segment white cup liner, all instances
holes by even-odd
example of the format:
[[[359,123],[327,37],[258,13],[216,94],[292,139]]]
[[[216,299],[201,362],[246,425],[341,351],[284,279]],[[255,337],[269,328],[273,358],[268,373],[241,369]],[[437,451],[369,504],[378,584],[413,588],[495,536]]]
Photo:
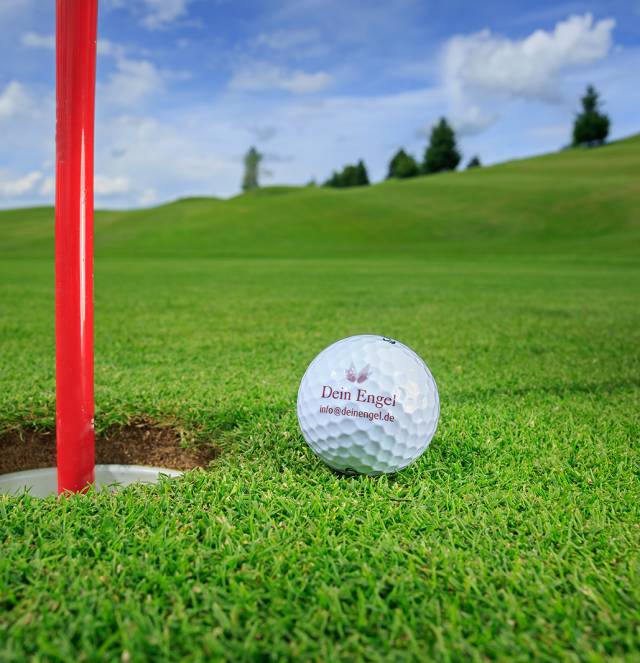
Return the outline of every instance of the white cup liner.
[[[136,483],[157,483],[161,475],[172,477],[177,477],[181,475],[181,471],[156,467],[151,467],[139,465],[124,465],[110,464],[110,465],[95,465],[95,484],[97,489],[124,487]],[[57,468],[36,469],[0,475],[0,495],[18,495],[26,491],[34,497],[46,497],[57,494]]]

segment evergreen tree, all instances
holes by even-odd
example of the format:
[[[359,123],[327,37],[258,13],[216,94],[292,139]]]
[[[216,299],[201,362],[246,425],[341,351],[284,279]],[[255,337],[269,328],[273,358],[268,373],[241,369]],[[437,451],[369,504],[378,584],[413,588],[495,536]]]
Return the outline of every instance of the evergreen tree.
[[[336,171],[333,171],[332,175],[328,179],[325,183],[324,186],[337,188],[341,188],[343,186],[342,179],[342,175]]]
[[[334,171],[329,179],[325,182],[324,186],[339,188],[344,188],[358,186],[364,186],[369,184],[368,174],[364,163],[361,159],[356,165],[348,165],[340,172]]]
[[[425,152],[423,167],[423,171],[428,174],[451,170],[455,170],[460,162],[461,155],[457,148],[454,130],[450,126],[443,116],[437,125],[432,128],[430,139],[430,143]]]
[[[363,160],[359,160],[356,169],[357,176],[356,177],[356,186],[368,186],[370,183],[367,170]]]
[[[264,156],[258,152],[255,147],[251,147],[244,158],[244,174],[242,184],[242,190],[246,192],[259,188],[259,169],[260,163]]]
[[[478,156],[473,156],[468,163],[466,167],[468,169],[476,168],[481,166],[482,165],[480,160]]]
[[[610,121],[608,116],[600,112],[600,107],[599,94],[593,86],[589,85],[584,96],[581,100],[583,110],[575,118],[573,130],[573,146],[586,145],[590,146],[603,144],[608,135],[610,126]]]
[[[404,151],[404,149],[400,149],[393,157],[389,164],[387,179],[396,178],[402,179],[414,177],[418,175],[420,171],[419,167],[415,159]]]
[[[341,176],[342,187],[351,187],[358,186],[359,180],[359,176],[358,167],[355,165],[347,165],[344,169]]]

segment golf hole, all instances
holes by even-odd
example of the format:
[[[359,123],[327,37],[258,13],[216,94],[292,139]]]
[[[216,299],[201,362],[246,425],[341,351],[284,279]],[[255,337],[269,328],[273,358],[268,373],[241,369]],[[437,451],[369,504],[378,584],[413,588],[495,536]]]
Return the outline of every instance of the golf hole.
[[[161,476],[176,477],[181,475],[182,471],[163,468],[134,465],[103,465],[97,464],[95,468],[95,488],[99,490],[123,488],[132,484],[145,483],[157,483]],[[49,467],[0,475],[0,495],[8,495],[17,496],[25,492],[34,497],[43,498],[57,494],[57,468]]]
[[[113,426],[96,437],[95,446],[96,466],[95,470],[96,488],[102,488],[116,485],[125,486],[138,482],[155,483],[161,475],[178,476],[184,471],[199,467],[206,468],[219,454],[219,450],[212,442],[190,447],[183,446],[179,432],[173,428],[154,425],[146,421],[141,421],[122,426]],[[42,497],[57,493],[56,472],[56,443],[54,431],[13,430],[0,434],[0,494],[14,494],[22,492],[27,488],[32,496]]]

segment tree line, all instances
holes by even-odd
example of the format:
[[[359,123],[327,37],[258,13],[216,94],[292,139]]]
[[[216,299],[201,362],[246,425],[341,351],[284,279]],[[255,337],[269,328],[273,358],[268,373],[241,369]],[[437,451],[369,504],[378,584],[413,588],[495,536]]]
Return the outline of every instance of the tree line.
[[[455,132],[444,116],[431,130],[429,143],[420,162],[402,148],[395,153],[388,164],[387,179],[405,179],[442,172],[456,170],[462,159],[462,155],[458,148]],[[589,85],[581,101],[582,110],[575,116],[572,135],[572,147],[584,146],[591,147],[601,145],[605,142],[610,130],[610,119],[601,110],[600,96],[593,86]],[[347,164],[342,170],[334,171],[322,186],[337,188],[344,188],[369,185],[370,181],[364,160],[360,160],[355,164]],[[252,146],[245,157],[245,172],[242,184],[243,192],[258,188],[259,167],[263,156]],[[478,155],[469,160],[466,167],[470,169],[482,166]],[[309,184],[315,185],[313,181]]]

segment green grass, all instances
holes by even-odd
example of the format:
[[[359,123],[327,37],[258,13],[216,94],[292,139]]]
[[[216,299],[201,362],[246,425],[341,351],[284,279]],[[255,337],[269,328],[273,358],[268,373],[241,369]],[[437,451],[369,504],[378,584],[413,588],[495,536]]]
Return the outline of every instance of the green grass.
[[[67,499],[0,498],[0,656],[1,660],[425,660],[637,660],[640,655],[640,306],[640,138],[593,150],[576,150],[470,172],[388,183],[365,190],[269,189],[228,201],[192,199],[150,210],[98,213],[96,234],[96,391],[98,428],[144,416],[180,427],[219,445],[224,452],[209,471],[195,471],[174,482]],[[314,354],[339,337],[375,331],[397,337],[423,355],[438,381],[442,406],[440,426],[431,446],[417,463],[396,476],[346,478],[331,473],[308,450],[298,431],[294,408],[298,381]],[[18,427],[52,428],[54,419],[52,211],[41,209],[0,213],[0,430]]]

